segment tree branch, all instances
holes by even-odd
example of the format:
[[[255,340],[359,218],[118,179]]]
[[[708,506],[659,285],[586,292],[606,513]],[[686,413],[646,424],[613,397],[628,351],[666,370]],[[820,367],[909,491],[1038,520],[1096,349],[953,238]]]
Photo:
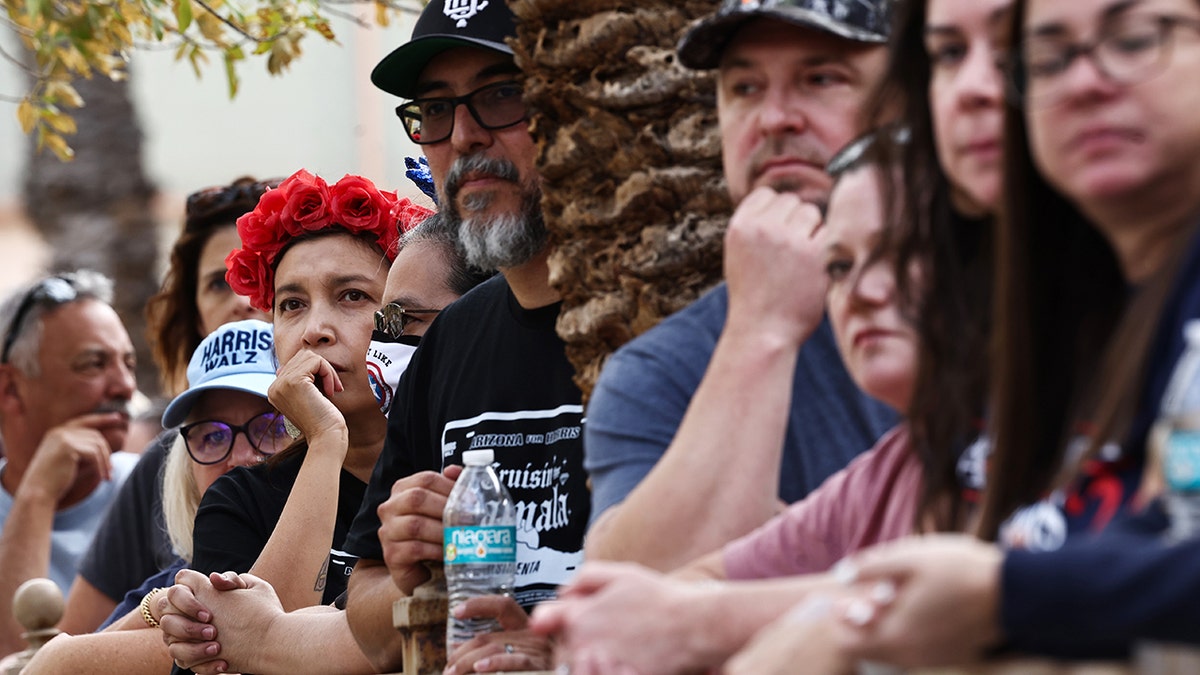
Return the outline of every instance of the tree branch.
[[[1,45],[0,47],[0,58],[12,64],[36,79],[39,75],[24,62],[6,51]]]
[[[362,28],[367,28],[371,26],[371,23],[361,18],[343,10],[335,9],[331,6],[325,5],[323,9],[328,15],[339,17],[352,22],[356,25]],[[341,3],[345,5],[350,3]]]
[[[191,0],[196,4],[237,33],[249,40],[259,43],[269,42],[270,40],[257,37],[251,34],[226,17],[222,15],[202,0]]]

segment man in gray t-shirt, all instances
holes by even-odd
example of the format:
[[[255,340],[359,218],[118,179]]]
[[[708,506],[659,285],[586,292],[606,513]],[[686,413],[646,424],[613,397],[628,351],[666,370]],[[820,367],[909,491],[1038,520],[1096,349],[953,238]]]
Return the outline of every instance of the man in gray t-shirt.
[[[615,353],[604,368],[589,404],[585,429],[585,463],[593,484],[592,524],[584,550],[589,559],[631,560],[667,571],[760,526],[787,501],[797,500],[873,443],[897,416],[859,392],[844,370],[823,315],[825,279],[820,243],[814,239],[831,183],[823,168],[829,157],[854,137],[860,106],[884,68],[888,0],[857,1],[771,0],[755,3],[725,0],[719,10],[694,26],[679,45],[680,63],[696,69],[716,69],[724,170],[736,209],[726,237],[725,283]]]

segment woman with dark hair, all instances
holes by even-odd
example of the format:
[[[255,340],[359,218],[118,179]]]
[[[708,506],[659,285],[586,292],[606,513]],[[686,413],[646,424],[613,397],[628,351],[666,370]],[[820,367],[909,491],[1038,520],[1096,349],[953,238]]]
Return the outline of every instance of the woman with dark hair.
[[[890,183],[889,189],[900,192],[903,212],[886,234],[895,249],[897,270],[906,270],[915,260],[923,265],[919,293],[910,288],[905,274],[897,275],[921,336],[917,382],[908,414],[913,451],[922,459],[923,477],[917,513],[917,530],[954,531],[966,529],[981,483],[978,470],[959,471],[978,461],[987,444],[973,442],[982,432],[991,305],[994,221],[1001,181],[1001,133],[1004,96],[1002,46],[1010,0],[990,0],[966,3],[955,0],[909,0],[897,3],[886,73],[865,108],[871,127],[897,121],[909,131],[910,142],[900,147],[898,161],[904,180]]]
[[[1019,550],[1010,547],[1052,530],[1102,529],[1114,515],[1154,496],[1155,475],[1148,471],[1147,440],[1170,374],[1183,349],[1183,324],[1200,315],[1200,121],[1195,112],[1200,103],[1200,5],[1196,0],[1146,0],[1142,2],[1021,0],[1014,4],[1013,88],[1022,106],[1006,114],[1006,173],[999,246],[992,423],[995,445],[979,532],[986,539],[998,537],[1008,550],[960,536],[908,542],[865,553],[856,560],[858,581],[897,580],[900,594],[885,607],[859,605],[857,628],[843,636],[856,655],[911,666],[979,656],[1000,644],[1025,652],[1094,658],[1126,655],[1138,639],[1199,642],[1200,538],[1170,545],[1161,534],[1170,520],[1155,503],[1142,516],[1091,539],[1069,539],[1057,550]],[[1072,500],[1079,493],[1103,497],[1096,505]]]
[[[331,185],[303,169],[264,194],[255,210],[237,220],[242,247],[228,256],[228,280],[235,292],[249,296],[254,307],[273,314],[276,353],[280,367],[269,398],[284,415],[298,444],[252,471],[236,471],[217,481],[201,503],[195,520],[193,570],[253,572],[273,583],[287,609],[330,603],[343,591],[353,561],[338,553],[345,530],[356,513],[367,480],[383,445],[385,420],[368,380],[366,357],[376,313],[382,303],[387,272],[397,252],[400,233],[418,224],[430,211],[377,189],[366,179],[350,175]]]
[[[148,339],[166,391],[175,394],[187,387],[186,366],[200,340],[224,323],[245,319],[269,320],[269,315],[252,307],[248,299],[233,292],[225,279],[225,257],[240,246],[236,225],[237,219],[254,209],[264,191],[278,184],[278,180],[258,181],[250,177],[242,177],[225,186],[212,187],[193,193],[187,197],[183,230],[171,250],[168,268],[159,292],[148,300],[146,308]]]

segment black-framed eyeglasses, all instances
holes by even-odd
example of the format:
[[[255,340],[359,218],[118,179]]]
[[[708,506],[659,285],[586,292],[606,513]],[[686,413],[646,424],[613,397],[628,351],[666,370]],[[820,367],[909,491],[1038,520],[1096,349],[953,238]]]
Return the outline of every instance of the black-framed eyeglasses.
[[[385,305],[374,314],[375,329],[394,337],[399,337],[405,334],[405,330],[412,321],[423,317],[436,315],[441,309],[430,309],[426,308],[412,309],[403,307],[397,303],[393,302]]]
[[[1182,16],[1136,13],[1121,16],[1103,25],[1098,36],[1087,42],[1070,42],[1060,35],[1030,35],[1025,37],[1016,52],[1010,71],[1010,81],[1018,100],[1033,103],[1056,100],[1062,89],[1066,73],[1078,58],[1087,56],[1099,72],[1109,81],[1122,84],[1136,83],[1157,75],[1168,61],[1173,36],[1178,28],[1188,28],[1200,33],[1200,19]]]
[[[503,81],[490,84],[458,97],[441,97],[419,98],[399,106],[394,110],[402,122],[408,136],[416,144],[431,144],[446,140],[453,132],[456,107],[462,103],[480,127],[489,130],[497,130],[517,124],[527,118],[528,110],[523,100],[523,88],[518,81]]]
[[[0,363],[8,363],[11,355],[11,351],[17,339],[22,333],[22,326],[35,305],[57,306],[77,299],[78,292],[73,282],[73,275],[63,274],[45,278],[36,284],[27,291],[16,311],[5,335],[3,347],[0,351]]]
[[[179,431],[185,442],[186,449],[193,460],[202,465],[216,464],[226,459],[231,453],[237,434],[243,433],[254,450],[263,456],[271,456],[286,448],[294,439],[287,433],[285,416],[277,412],[269,411],[255,416],[242,425],[233,425],[217,420],[205,420],[182,426]]]

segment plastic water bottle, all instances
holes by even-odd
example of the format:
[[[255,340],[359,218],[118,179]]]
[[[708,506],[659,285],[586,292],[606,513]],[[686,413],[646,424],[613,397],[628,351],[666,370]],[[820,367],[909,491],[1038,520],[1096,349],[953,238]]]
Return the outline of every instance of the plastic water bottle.
[[[1162,402],[1155,432],[1164,482],[1163,504],[1170,520],[1169,541],[1180,541],[1200,534],[1200,321],[1194,320],[1187,323],[1184,330],[1186,345],[1184,352],[1174,369]]]
[[[500,630],[500,626],[495,619],[471,620],[455,620],[453,611],[460,604],[473,597],[487,595],[511,595],[515,580],[516,546],[516,513],[512,498],[491,466],[494,458],[493,449],[467,451],[463,453],[464,469],[449,496],[444,512],[444,564],[450,611],[447,627],[447,656],[451,656],[456,648],[479,634]]]

